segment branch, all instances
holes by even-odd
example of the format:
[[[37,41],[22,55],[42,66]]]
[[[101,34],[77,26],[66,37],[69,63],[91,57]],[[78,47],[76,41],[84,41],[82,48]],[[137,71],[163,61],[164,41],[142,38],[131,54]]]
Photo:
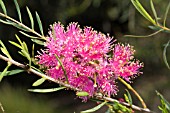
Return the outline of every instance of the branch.
[[[31,68],[27,68],[27,66],[12,59],[10,59],[0,54],[0,59],[4,60],[4,61],[12,63],[12,64],[24,69],[27,69],[25,70],[29,73],[32,73],[39,76],[44,78],[48,80],[58,84],[66,87],[75,91],[82,91],[81,89],[73,87],[72,85],[64,83],[60,81],[53,78],[51,78],[51,77],[39,72],[34,69],[30,67]],[[104,95],[100,95],[97,93],[93,95],[95,96],[94,97],[101,100],[105,100],[111,102],[116,102],[128,107],[130,107],[135,110],[142,111],[150,113],[155,113],[153,112],[147,108],[142,108],[134,105],[130,105],[130,104],[125,102],[121,102],[115,99],[108,97],[102,96]]]

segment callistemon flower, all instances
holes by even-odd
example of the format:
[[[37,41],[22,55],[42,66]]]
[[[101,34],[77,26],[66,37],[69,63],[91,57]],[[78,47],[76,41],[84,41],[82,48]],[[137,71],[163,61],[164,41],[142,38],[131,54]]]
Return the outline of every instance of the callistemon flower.
[[[133,55],[134,51],[130,45],[125,46],[120,44],[113,45],[110,44],[113,38],[108,35],[103,34],[94,30],[90,27],[85,27],[82,30],[77,23],[70,23],[67,28],[63,28],[65,27],[59,23],[56,23],[51,26],[47,40],[45,44],[46,49],[41,52],[37,57],[38,59],[38,63],[43,66],[46,70],[46,74],[53,78],[69,84],[86,92],[88,92],[90,98],[96,93],[101,93],[105,95],[109,96],[117,94],[118,89],[117,88],[115,81],[119,76],[124,78],[124,79],[129,81],[129,77],[131,77],[140,73],[139,70],[142,66],[140,62],[136,60],[137,61],[133,61]],[[113,51],[113,55],[107,55],[111,52],[109,51]],[[116,47],[112,50],[110,50],[111,46]],[[84,97],[83,100],[88,99]],[[110,58],[109,56],[114,56]]]
[[[142,72],[139,72],[139,69],[143,67],[143,63],[141,63],[137,60],[133,58],[135,57],[133,56],[135,51],[132,46],[131,46],[127,44],[126,46],[122,44],[118,44],[120,43],[116,44],[115,45],[115,46],[113,50],[113,57],[110,61],[112,65],[112,69],[115,75],[119,76],[123,78],[127,81],[130,82],[130,79],[136,77],[136,75],[142,74]]]

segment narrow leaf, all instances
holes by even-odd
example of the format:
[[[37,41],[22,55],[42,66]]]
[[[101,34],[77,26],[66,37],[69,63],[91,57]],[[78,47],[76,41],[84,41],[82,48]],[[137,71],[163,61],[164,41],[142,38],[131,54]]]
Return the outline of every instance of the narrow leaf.
[[[6,7],[5,6],[3,1],[1,0],[0,0],[0,4],[5,15],[7,15]]]
[[[31,59],[29,53],[25,52],[27,51],[21,50],[22,55],[28,59],[30,62]]]
[[[37,44],[42,45],[44,45],[44,41],[43,41],[36,39],[30,39]]]
[[[157,13],[156,11],[152,0],[150,0],[151,8],[156,22],[156,24],[158,24],[158,20]]]
[[[20,39],[17,35],[15,35],[20,44],[21,45],[22,45],[22,41]]]
[[[11,22],[3,21],[5,20],[0,19],[0,22],[4,24],[11,25]]]
[[[87,92],[81,91],[83,92],[77,92],[76,95],[79,96],[88,96],[90,94]]]
[[[10,41],[9,41],[11,44],[21,49],[23,48],[18,44],[16,42]]]
[[[64,73],[64,75],[66,79],[67,83],[69,83],[67,75],[65,68],[63,64],[57,55],[55,55],[56,58],[60,64]]]
[[[170,103],[164,98],[162,94],[160,94],[157,90],[156,92],[157,94],[160,98],[162,102],[162,104],[165,104],[162,106],[165,106],[165,109],[169,111],[166,112],[169,113],[170,111]]]
[[[165,12],[164,17],[163,25],[165,28],[166,24],[167,17],[170,7],[170,0],[169,2]]]
[[[28,48],[26,43],[24,42],[23,41],[22,46],[23,50],[27,52],[29,54]]]
[[[163,52],[163,59],[165,63],[169,70],[170,68],[169,64],[167,60],[167,59],[166,55],[167,57],[166,53],[167,51],[167,47],[168,47],[170,43],[170,39],[167,44],[165,46]]]
[[[155,25],[156,24],[154,20],[152,18],[144,8],[140,3],[138,0],[131,0],[132,3],[139,12],[148,20]]]
[[[65,87],[58,87],[60,88],[56,88],[44,89],[29,89],[27,90],[31,92],[44,93],[48,93],[57,91],[67,88]]]
[[[14,69],[16,70],[5,71],[7,72],[3,75],[5,76],[9,76],[14,75],[25,71],[21,69]],[[1,71],[0,74],[2,73]]]
[[[80,112],[83,113],[89,113],[97,111],[99,109],[107,103],[106,101],[93,108],[88,110],[82,111]]]
[[[20,33],[30,38],[38,39],[37,38],[39,37],[32,36],[24,32],[20,31],[19,30]]]
[[[17,11],[19,18],[19,19],[22,24],[22,19],[21,15],[20,8],[18,4],[17,0],[14,0],[14,1]]]
[[[126,90],[128,99],[129,100],[129,104],[132,105],[132,98],[128,90]]]
[[[1,50],[8,58],[12,58],[11,57],[5,46],[1,40],[0,41],[0,45],[2,46]]]
[[[38,79],[38,80],[34,82],[32,86],[38,86],[45,82],[46,79],[45,78],[42,78]]]
[[[37,12],[36,13],[36,17],[39,27],[41,34],[44,36],[43,30],[42,23],[39,16]]]
[[[1,71],[0,78],[0,82],[2,79],[5,75],[8,69],[11,65],[12,64],[8,64],[7,66],[3,71],[2,73]]]
[[[31,28],[34,29],[34,22],[33,17],[28,7],[26,7],[30,20],[31,24]]]

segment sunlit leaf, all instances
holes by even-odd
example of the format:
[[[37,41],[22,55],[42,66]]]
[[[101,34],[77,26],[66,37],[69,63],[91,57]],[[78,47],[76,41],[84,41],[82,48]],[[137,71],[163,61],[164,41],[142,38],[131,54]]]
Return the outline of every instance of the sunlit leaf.
[[[76,92],[76,95],[79,96],[88,96],[90,94],[87,92],[81,91],[83,92]]]
[[[91,109],[85,110],[86,111],[81,111],[81,113],[89,113],[94,112],[98,110],[107,103],[106,101],[102,103]]]
[[[38,80],[34,82],[32,86],[38,86],[45,82],[46,78],[42,78],[38,79]]]
[[[18,4],[17,0],[14,0],[14,1],[17,11],[19,18],[19,19],[22,24],[22,19],[21,15],[20,8]]]
[[[23,48],[17,43],[12,41],[11,41],[9,41],[11,44],[21,49]]]
[[[131,0],[132,3],[139,12],[148,20],[153,24],[155,25],[156,24],[154,20],[152,18],[144,8],[140,3],[138,0]]]
[[[11,65],[12,64],[8,64],[7,66],[3,71],[2,73],[1,71],[0,78],[0,82],[2,79],[5,75],[8,69]]]
[[[30,39],[35,43],[40,45],[44,45],[44,41],[42,41],[38,39]]]
[[[48,93],[57,91],[67,88],[65,87],[58,87],[60,88],[56,88],[44,89],[28,89],[28,91],[33,92],[44,93]]]
[[[26,7],[30,20],[31,24],[31,28],[34,29],[34,22],[33,17],[28,7]]]
[[[5,15],[7,15],[6,7],[5,6],[3,1],[1,0],[0,0],[0,4]]]
[[[29,53],[27,45],[24,41],[22,44],[22,46],[23,50],[27,52],[28,53]]]
[[[43,30],[42,23],[39,16],[37,12],[36,13],[36,17],[39,27],[41,34],[44,36]]]
[[[167,57],[166,53],[167,51],[167,47],[168,47],[170,43],[170,39],[165,46],[163,52],[163,59],[165,63],[169,70],[170,68],[169,64],[167,60],[167,59],[166,55]]]
[[[31,59],[29,53],[25,52],[27,51],[21,50],[22,55],[28,59],[30,62]]]
[[[11,58],[11,57],[5,46],[1,40],[0,41],[0,46],[1,44],[2,48],[0,48],[3,53],[9,58]]]

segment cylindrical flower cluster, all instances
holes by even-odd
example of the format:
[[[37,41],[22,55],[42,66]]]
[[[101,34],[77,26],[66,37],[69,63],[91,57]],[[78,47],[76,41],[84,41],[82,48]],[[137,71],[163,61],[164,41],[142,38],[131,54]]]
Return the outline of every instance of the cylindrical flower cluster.
[[[41,52],[37,57],[38,59],[38,63],[46,69],[46,74],[55,79],[59,80],[63,82],[67,82],[71,85],[82,90],[83,91],[88,92],[90,98],[96,93],[101,93],[105,95],[109,96],[117,94],[118,89],[117,88],[115,80],[119,77],[123,77],[126,81],[130,81],[130,78],[134,77],[142,72],[138,71],[144,65],[137,60],[135,60],[133,56],[135,51],[134,51],[132,46],[128,45],[119,44],[112,44],[113,38],[100,32],[95,31],[90,27],[85,27],[82,30],[77,23],[70,23],[66,29],[61,23],[56,23],[51,26],[47,40],[45,44],[46,49]],[[83,99],[87,99],[85,96]]]

